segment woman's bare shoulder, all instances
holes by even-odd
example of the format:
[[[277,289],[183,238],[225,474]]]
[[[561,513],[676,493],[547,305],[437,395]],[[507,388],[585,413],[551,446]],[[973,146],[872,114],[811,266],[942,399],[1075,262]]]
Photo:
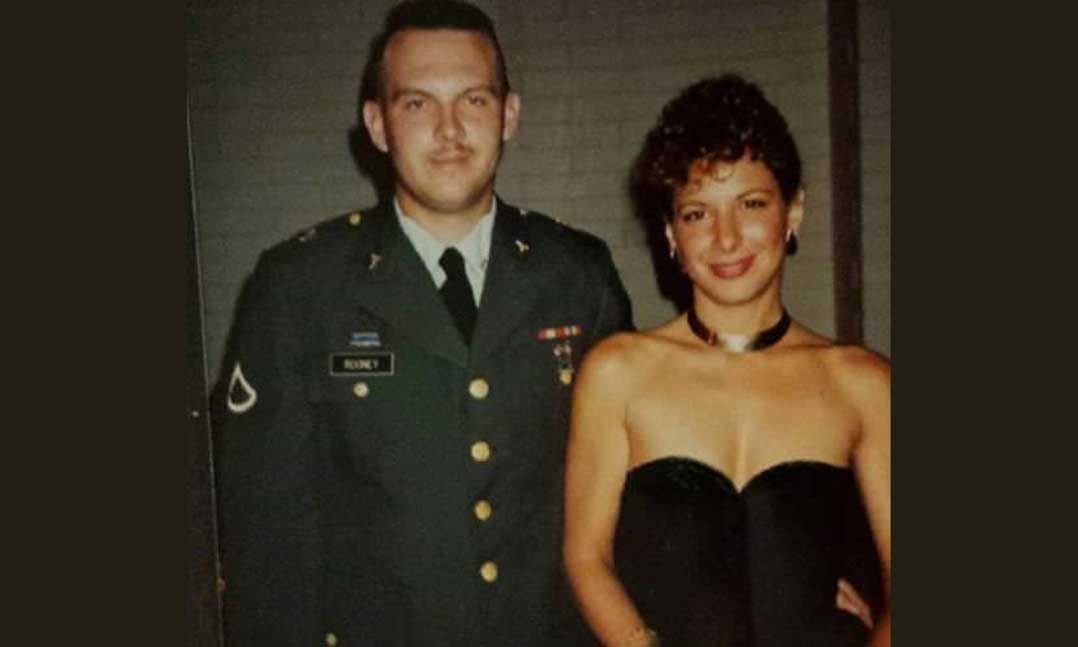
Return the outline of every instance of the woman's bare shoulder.
[[[832,339],[815,331],[798,321],[794,321],[787,335],[788,340],[787,345],[794,348],[814,350],[818,351],[832,348],[836,345]]]
[[[589,351],[585,360],[593,364],[609,365],[628,365],[645,363],[649,357],[659,351],[662,344],[661,339],[653,335],[651,331],[638,331],[634,332],[620,332],[607,337]]]
[[[831,368],[839,373],[850,373],[856,374],[865,372],[885,375],[889,380],[890,368],[890,361],[883,355],[858,345],[850,344],[842,344],[803,325],[795,322],[790,331],[791,346],[817,352]]]
[[[585,369],[595,373],[640,374],[645,372],[658,363],[670,352],[674,349],[676,342],[668,333],[669,323],[655,328],[632,332],[618,332],[604,339],[587,353],[585,360]]]
[[[891,379],[891,362],[883,355],[858,345],[834,344],[827,349],[826,355],[829,371],[842,390],[861,402],[871,402],[890,397]]]
[[[886,356],[861,346],[849,344],[833,344],[829,349],[830,360],[838,370],[855,373],[867,373],[889,378],[890,374],[891,363]]]
[[[799,323],[795,323],[791,330],[789,347],[809,352],[817,365],[821,366],[839,388],[860,400],[866,396],[877,397],[885,394],[889,396],[890,386],[890,361],[885,356],[859,345],[837,343],[832,339],[816,332]]]

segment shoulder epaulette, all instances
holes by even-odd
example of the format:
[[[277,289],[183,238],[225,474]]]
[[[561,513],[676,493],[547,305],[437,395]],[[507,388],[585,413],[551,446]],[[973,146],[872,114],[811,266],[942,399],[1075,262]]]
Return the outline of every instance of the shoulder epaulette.
[[[321,235],[339,232],[348,229],[357,229],[363,220],[363,214],[357,210],[344,215],[330,219],[301,231],[293,235],[289,240],[298,243],[307,243],[315,240]]]

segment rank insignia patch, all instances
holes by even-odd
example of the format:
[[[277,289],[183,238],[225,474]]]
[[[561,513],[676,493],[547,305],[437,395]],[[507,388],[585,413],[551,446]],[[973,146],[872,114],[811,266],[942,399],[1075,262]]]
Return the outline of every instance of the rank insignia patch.
[[[243,374],[241,366],[239,362],[237,362],[231,375],[227,395],[227,405],[230,411],[235,414],[241,414],[251,409],[257,401],[257,393],[249,383]]]

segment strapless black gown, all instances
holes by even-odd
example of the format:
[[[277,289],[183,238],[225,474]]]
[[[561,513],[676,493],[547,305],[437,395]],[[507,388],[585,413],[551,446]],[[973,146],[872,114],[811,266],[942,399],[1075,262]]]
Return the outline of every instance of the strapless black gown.
[[[839,576],[851,581],[875,610],[880,608],[881,592],[879,562],[851,470],[815,461],[790,461],[772,467],[753,477],[739,493],[726,475],[698,461],[677,456],[651,461],[628,472],[615,539],[615,561],[618,575],[648,624],[657,631],[664,647],[842,647],[866,644],[869,633],[858,618],[834,607]]]

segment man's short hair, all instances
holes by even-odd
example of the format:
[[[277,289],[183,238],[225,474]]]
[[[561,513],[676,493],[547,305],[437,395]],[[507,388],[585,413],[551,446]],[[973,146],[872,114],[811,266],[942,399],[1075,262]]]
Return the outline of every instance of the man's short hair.
[[[374,73],[374,87],[370,88],[372,97],[383,97],[384,87],[384,58],[386,47],[394,34],[409,29],[435,30],[440,29],[454,29],[481,33],[489,38],[495,50],[497,91],[502,98],[511,91],[504,56],[491,19],[487,14],[474,5],[456,0],[407,0],[395,6],[386,17],[383,31],[373,43],[371,61]]]

